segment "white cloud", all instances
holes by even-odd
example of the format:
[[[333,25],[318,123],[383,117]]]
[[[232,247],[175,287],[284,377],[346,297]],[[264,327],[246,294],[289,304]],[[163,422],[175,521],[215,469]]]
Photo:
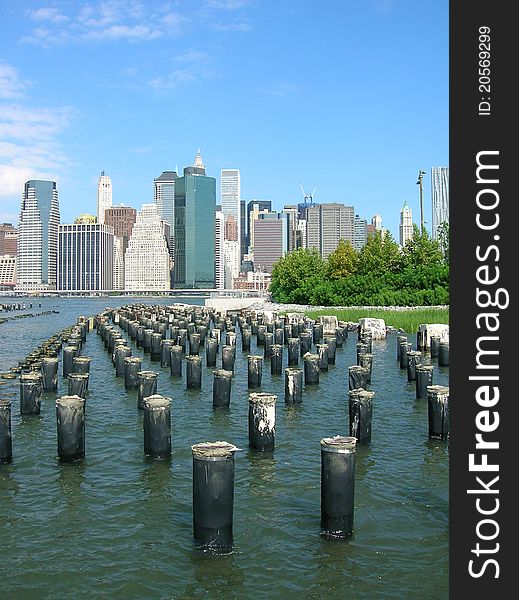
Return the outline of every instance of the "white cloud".
[[[226,23],[211,23],[210,28],[216,31],[238,31],[245,32],[252,31],[253,27],[249,24],[243,21],[242,22]]]
[[[206,6],[210,8],[228,10],[236,10],[250,6],[253,3],[249,0],[206,0]]]
[[[192,50],[188,50],[181,54],[175,56],[174,59],[177,62],[194,64],[205,63],[210,61],[210,57],[208,53],[200,51]]]
[[[298,85],[291,82],[277,82],[268,87],[263,88],[263,92],[269,95],[279,97],[284,97],[299,93],[300,89]]]
[[[190,82],[196,80],[196,76],[191,70],[185,69],[177,69],[163,76],[158,77],[148,81],[149,86],[156,91],[170,90],[183,83]]]
[[[62,24],[69,21],[69,17],[65,15],[60,13],[57,8],[51,7],[43,7],[30,12],[30,18],[35,21],[48,21],[55,24]]]
[[[35,106],[25,92],[30,88],[19,75],[17,69],[3,62],[0,66],[0,88],[3,92],[0,96],[0,220],[5,220],[19,209],[20,195],[26,180],[37,178],[56,180],[71,161],[61,148],[60,139],[61,134],[68,129],[75,115],[71,108],[63,106],[53,106],[47,107]]]
[[[151,28],[145,25],[132,25],[134,26],[113,24],[101,29],[93,29],[89,32],[85,32],[83,36],[84,40],[105,41],[130,40],[139,41],[155,39],[164,35],[160,30]]]
[[[16,69],[10,65],[0,62],[0,99],[13,99],[21,97],[25,91],[29,87],[29,83],[23,80]]]
[[[168,4],[145,3],[138,0],[103,0],[95,3],[75,5],[76,11],[66,15],[53,8],[38,9],[29,13],[30,19],[39,25],[21,39],[23,43],[46,46],[57,46],[70,43],[107,42],[127,41],[132,42],[144,42],[167,36],[178,35],[188,19],[179,13],[172,12]]]
[[[98,0],[88,3],[70,3],[71,10],[67,13],[54,7],[39,8],[28,12],[29,18],[36,26],[21,39],[22,43],[45,46],[58,46],[67,44],[92,43],[106,43],[122,41],[133,42],[144,42],[183,34],[190,24],[194,23],[218,31],[249,31],[253,29],[244,16],[245,10],[255,4],[247,0],[201,0],[195,11],[191,10],[186,3],[179,3],[184,11],[172,10],[172,2],[156,2],[137,0]]]

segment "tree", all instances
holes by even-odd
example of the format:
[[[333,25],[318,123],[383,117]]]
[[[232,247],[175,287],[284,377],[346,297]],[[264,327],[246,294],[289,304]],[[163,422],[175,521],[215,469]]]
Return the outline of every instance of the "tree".
[[[308,291],[308,285],[316,280],[322,279],[324,272],[324,262],[316,249],[300,249],[290,253],[283,257],[273,266],[271,283],[269,289],[274,299],[279,302],[286,303],[307,303]]]
[[[390,233],[386,232],[383,237],[380,231],[368,236],[367,242],[359,252],[357,271],[360,274],[380,275],[397,270],[400,266],[401,260],[401,255],[399,247],[393,239]]]
[[[438,241],[430,238],[426,230],[421,233],[416,224],[413,227],[414,230],[413,237],[407,241],[403,249],[403,267],[410,267],[427,266],[440,265],[444,263],[443,255]]]
[[[357,265],[358,256],[350,241],[346,241],[340,238],[337,248],[329,256],[326,262],[326,275],[330,278],[336,280],[346,277],[355,273]]]
[[[438,242],[446,262],[449,262],[449,249],[450,235],[449,224],[447,221],[443,221],[437,228],[437,234]]]

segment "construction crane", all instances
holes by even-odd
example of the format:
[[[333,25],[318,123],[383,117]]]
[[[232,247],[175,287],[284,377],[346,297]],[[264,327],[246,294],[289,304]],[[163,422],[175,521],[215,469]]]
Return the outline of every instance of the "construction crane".
[[[306,192],[305,191],[301,182],[300,181],[300,186],[303,194],[304,202],[306,205],[309,200],[310,205],[313,205],[313,200],[316,189],[317,186],[315,186],[311,194]]]

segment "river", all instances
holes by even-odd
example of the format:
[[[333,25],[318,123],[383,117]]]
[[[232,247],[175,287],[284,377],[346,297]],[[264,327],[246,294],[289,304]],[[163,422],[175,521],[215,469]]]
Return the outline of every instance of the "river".
[[[57,460],[55,394],[43,393],[41,416],[19,416],[18,381],[5,379],[0,386],[0,397],[12,399],[13,463],[0,466],[0,498],[1,596],[2,600],[61,599],[190,600],[194,599],[353,600],[397,599],[444,600],[448,598],[448,443],[428,439],[427,400],[416,400],[415,387],[396,361],[396,335],[373,343],[373,375],[370,389],[375,390],[371,444],[356,449],[354,533],[347,540],[330,540],[320,535],[320,438],[348,433],[348,366],[356,364],[356,335],[352,333],[337,355],[337,363],[321,374],[319,385],[305,388],[301,406],[284,405],[284,378],[271,375],[268,362],[264,364],[262,390],[276,393],[276,448],[271,455],[248,450],[247,364],[239,334],[230,409],[215,411],[212,406],[212,371],[203,361],[202,390],[185,390],[185,379],[171,379],[169,372],[132,343],[133,355],[143,356],[143,369],[159,371],[157,392],[172,398],[172,460],[156,461],[143,457],[142,411],[137,411],[137,392],[125,390],[124,382],[115,376],[112,363],[97,332],[89,333],[81,354],[92,357],[86,417],[86,458],[79,464],[62,464]],[[235,456],[234,549],[229,555],[210,555],[194,548],[192,529],[192,443],[225,439],[242,449]],[[79,316],[92,316],[107,308],[143,301],[152,304],[174,304],[157,298],[42,298],[22,299],[33,307],[20,312],[47,313],[0,323],[0,372],[6,371],[53,334],[75,323]],[[434,363],[434,384],[448,385],[448,369]],[[58,396],[67,394],[67,383],[60,375]],[[253,337],[251,353],[262,353]],[[416,336],[412,331],[408,337],[415,348]],[[190,298],[184,303],[204,303]]]

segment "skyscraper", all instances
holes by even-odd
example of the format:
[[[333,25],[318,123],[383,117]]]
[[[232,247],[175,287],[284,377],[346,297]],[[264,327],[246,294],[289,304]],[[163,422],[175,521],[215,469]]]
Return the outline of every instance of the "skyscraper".
[[[374,231],[377,232],[382,231],[382,218],[380,214],[374,214],[371,220],[371,224],[373,228]]]
[[[150,204],[143,204],[141,209],[137,214],[137,218],[132,230],[125,256],[125,289],[132,291],[170,290],[170,257],[166,238],[164,232],[164,223],[159,216],[156,203]]]
[[[56,271],[58,232],[60,217],[59,210],[58,193],[55,182],[42,180],[30,180],[25,183],[21,204],[19,221],[17,273],[17,290],[27,291],[32,290],[56,290]]]
[[[113,280],[113,290],[124,290],[124,257],[128,244],[137,216],[136,208],[120,205],[106,209],[105,214],[105,224],[113,227],[114,233],[114,254],[113,265],[114,269]]]
[[[240,270],[240,246],[238,240],[232,240],[224,239],[223,252],[224,250],[224,264],[225,272],[224,285],[226,289],[233,289],[234,285],[234,279],[238,277]]]
[[[218,209],[215,214],[215,289],[224,289],[225,285],[225,271],[224,248],[224,213]]]
[[[134,226],[137,216],[137,212],[135,208],[127,206],[120,205],[118,206],[114,206],[106,210],[105,217],[105,224],[113,227],[114,232],[114,236],[121,237],[123,238],[124,246],[124,251],[126,248]]]
[[[125,290],[124,269],[125,261],[124,260],[125,251],[124,246],[124,238],[121,236],[114,236],[113,263],[113,290]]]
[[[232,217],[232,221],[236,224],[236,238],[232,238],[226,237],[235,241],[240,241],[240,202],[241,198],[240,181],[240,171],[237,169],[221,169],[221,206],[226,222]]]
[[[105,210],[112,206],[112,187],[111,178],[105,175],[105,171],[102,171],[98,181],[97,204],[97,219],[99,223],[104,224],[105,222]]]
[[[272,204],[270,200],[251,200],[247,205],[247,244],[249,253],[253,252],[254,248],[254,231],[253,222],[257,219],[259,214],[271,212],[272,208]]]
[[[169,241],[169,245],[172,258],[174,258],[174,219],[175,215],[174,210],[175,182],[178,176],[175,171],[164,171],[159,177],[154,180],[154,200],[157,205],[159,216],[165,221],[171,225],[171,237]]]
[[[215,288],[215,218],[216,196],[216,179],[205,175],[205,170],[199,150],[196,157],[194,165],[184,168],[182,177],[177,178],[175,186],[175,258],[174,275],[175,287],[184,288]]]
[[[297,205],[285,205],[283,209],[284,214],[288,215],[288,252],[291,252],[297,249],[302,247],[301,243],[300,234],[301,233],[298,227],[298,210]]]
[[[254,237],[254,269],[257,271],[263,271],[271,273],[274,264],[288,252],[288,214],[282,213],[271,212],[259,214],[258,218],[253,221]]]
[[[63,224],[58,227],[57,289],[61,291],[105,291],[113,289],[113,263],[114,241],[113,228],[105,224],[86,222],[88,221],[79,219],[73,224]]]
[[[18,230],[10,223],[0,223],[0,256],[7,255],[16,256],[17,252],[17,246]]]
[[[225,288],[232,288],[232,282],[234,278],[238,276],[241,262],[241,253],[240,249],[241,231],[240,206],[241,208],[240,171],[237,169],[221,169],[220,191],[222,211],[224,215],[225,223],[224,237],[225,239],[224,250],[226,279],[225,284]]]
[[[413,238],[413,227],[412,212],[411,208],[407,204],[405,201],[400,213],[400,224],[399,228],[400,240],[400,244],[403,248],[407,241]]]
[[[432,217],[432,239],[438,239],[438,227],[443,223],[449,223],[449,167],[432,167],[431,172]]]
[[[318,250],[322,258],[325,259],[337,248],[340,238],[353,244],[354,238],[354,211],[353,207],[338,203],[325,203],[319,205],[315,204],[307,207],[306,231],[307,245],[309,249],[314,248]]]
[[[367,225],[367,229],[368,237],[371,235],[377,234],[381,236],[381,240],[385,238],[383,237],[387,234],[387,230],[382,226],[382,218],[380,214],[374,214],[371,220],[371,223]]]
[[[247,216],[246,211],[246,204],[245,200],[240,200],[240,266],[244,256],[247,252],[247,229],[246,220]]]
[[[355,215],[354,220],[353,248],[360,251],[367,241],[368,228],[366,220],[361,218],[359,215]]]
[[[4,255],[0,254],[0,289],[8,289],[10,290],[14,288],[16,283],[16,256],[8,254]]]

